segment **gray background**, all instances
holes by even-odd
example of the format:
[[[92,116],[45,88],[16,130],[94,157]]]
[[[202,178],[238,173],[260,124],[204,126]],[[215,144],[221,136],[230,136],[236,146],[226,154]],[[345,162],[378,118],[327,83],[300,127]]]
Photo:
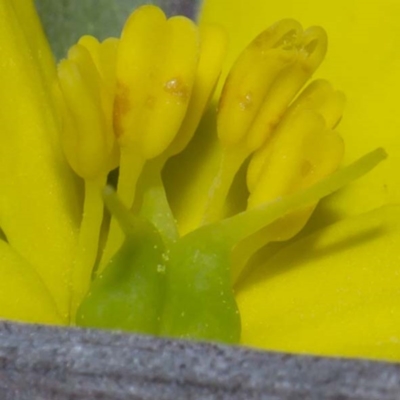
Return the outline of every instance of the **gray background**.
[[[70,46],[76,42],[79,37],[85,34],[93,35],[101,39],[112,36],[119,36],[123,24],[130,12],[135,9],[138,5],[145,4],[156,4],[163,8],[167,15],[173,15],[180,14],[195,18],[199,0],[92,0],[35,0],[36,5],[54,53],[58,59],[63,57]]]

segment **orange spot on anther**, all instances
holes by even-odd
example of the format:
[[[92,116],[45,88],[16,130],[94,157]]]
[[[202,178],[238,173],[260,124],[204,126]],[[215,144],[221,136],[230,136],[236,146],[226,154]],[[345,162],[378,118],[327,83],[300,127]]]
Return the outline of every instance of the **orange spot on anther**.
[[[118,82],[116,93],[117,93],[115,98],[114,105],[114,117],[113,121],[114,127],[114,131],[117,138],[121,137],[123,133],[123,126],[122,121],[124,117],[131,109],[131,105],[129,97],[129,92],[130,92],[128,87]]]

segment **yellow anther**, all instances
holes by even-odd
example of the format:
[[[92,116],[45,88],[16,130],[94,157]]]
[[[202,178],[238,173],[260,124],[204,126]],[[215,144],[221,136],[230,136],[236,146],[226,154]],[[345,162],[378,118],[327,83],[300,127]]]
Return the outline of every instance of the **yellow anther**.
[[[143,6],[132,14],[125,26],[119,46],[117,66],[117,91],[115,103],[114,122],[116,134],[122,147],[135,147],[135,151],[145,159],[151,159],[162,153],[172,141],[180,128],[188,106],[196,73],[199,53],[199,37],[197,28],[192,21],[183,17],[174,17],[168,20],[160,9],[154,6]]]
[[[221,217],[228,192],[236,173],[247,156],[251,153],[243,143],[247,132],[257,115],[267,93],[280,71],[295,61],[297,52],[297,44],[301,31],[301,27],[295,20],[283,20],[266,30],[253,41],[239,57],[227,78],[221,95],[217,117],[217,130],[220,143],[215,142],[209,150],[212,160],[212,167],[205,168],[205,173],[200,186],[205,186],[200,189],[194,184],[196,201],[191,201],[197,208],[196,212],[192,212],[189,207],[184,206],[192,216],[190,225],[197,224],[207,224],[217,220]],[[197,202],[199,190],[206,194]],[[188,191],[189,197],[193,196]]]
[[[250,150],[256,150],[267,140],[280,121],[288,106],[301,88],[312,75],[322,62],[325,56],[327,48],[327,37],[325,32],[322,28],[316,27],[311,27],[301,34],[297,48],[296,60],[291,64],[280,72],[265,97],[262,105],[255,119],[246,136],[246,147]]]
[[[79,39],[78,44],[82,45],[88,50],[99,73],[103,84],[110,96],[110,100],[114,101],[116,78],[116,63],[119,39],[113,38],[109,38],[100,43],[94,36],[85,35]]]
[[[257,182],[250,190],[251,193],[248,202],[248,207],[250,208],[282,196],[291,192],[292,187],[297,186],[297,181],[301,177],[305,163],[304,154],[305,145],[309,140],[309,138],[320,134],[324,129],[324,121],[322,117],[313,111],[307,110],[303,110],[293,114],[284,120],[277,130],[274,136],[268,144],[263,152],[264,162]]]
[[[146,162],[162,154],[170,145],[179,131],[188,109],[196,74],[200,51],[199,33],[195,23],[184,17],[173,17],[167,20],[164,13],[156,6],[142,6],[131,15],[124,28],[118,47],[116,93],[114,107],[114,131],[119,143],[121,154],[118,181],[118,195],[128,209],[132,207],[135,196],[137,181]],[[100,268],[100,271],[122,243],[123,237],[119,227],[112,221]]]
[[[250,209],[306,188],[316,183],[336,170],[342,159],[344,151],[343,139],[328,126],[325,117],[331,115],[329,111],[336,98],[342,98],[341,94],[335,95],[330,85],[329,90],[325,90],[327,97],[321,104],[329,105],[325,109],[323,105],[314,104],[307,95],[289,110],[268,142],[253,155],[248,170],[247,178],[250,194],[246,208]],[[288,240],[301,230],[309,218],[316,204],[311,204],[307,207],[294,211],[248,238],[238,245],[233,256],[234,263],[232,271],[233,282],[237,280],[250,257],[258,250],[271,241],[277,241]],[[318,83],[311,86],[317,89],[328,89],[323,81],[321,87]],[[322,94],[318,91],[308,90],[309,93]]]
[[[115,164],[114,145],[115,140],[112,132],[111,117],[112,111],[110,98],[104,91],[100,76],[88,50],[81,45],[75,45],[70,49],[67,60],[61,61],[58,68],[59,88],[56,92],[63,117],[62,141],[67,160],[76,173],[85,179],[94,179],[103,174],[107,173]]]
[[[88,50],[100,76],[100,82],[99,89],[101,97],[104,114],[106,121],[106,125],[110,131],[113,131],[113,112],[116,89],[116,65],[119,39],[115,38],[107,38],[102,43],[92,36],[86,35],[79,39],[78,44],[83,46]],[[113,144],[108,170],[116,169],[119,163],[119,148],[114,133],[112,138]]]
[[[285,118],[287,120],[289,116],[301,110],[311,110],[322,118],[323,124],[320,130],[325,131],[333,129],[341,119],[345,103],[345,97],[343,93],[333,89],[329,82],[322,80],[318,80],[313,82],[304,90],[290,107]],[[287,129],[288,125],[288,121],[282,121],[282,126],[279,127],[276,133],[277,139],[273,138],[269,141],[252,156],[248,169],[247,176],[247,185],[252,193],[258,184],[263,171],[264,166],[269,163],[269,156],[274,150],[273,144],[276,140],[280,140],[279,137],[283,129]],[[290,139],[295,140],[296,132],[294,129],[293,137],[288,139],[286,146],[295,150],[294,145],[290,143]],[[301,148],[297,148],[299,153]],[[311,144],[311,149],[314,147]]]
[[[84,35],[79,39],[77,44],[78,44],[86,48],[90,54],[93,61],[97,68],[98,70],[100,65],[99,53],[100,43],[98,39],[90,35]]]
[[[283,20],[266,30],[253,41],[238,58],[226,80],[220,99],[218,115],[218,135],[223,146],[229,147],[237,144],[243,139],[253,123],[267,94],[279,73],[286,67],[295,61],[297,52],[296,48],[301,32],[301,25],[293,20]]]
[[[291,102],[301,88],[319,66],[325,56],[327,45],[326,34],[322,28],[313,27],[303,32],[301,25],[293,20],[282,20],[259,35],[245,50],[239,57],[227,78],[221,95],[217,117],[217,131],[221,146],[219,170],[210,189],[210,199],[205,207],[203,223],[208,223],[220,218],[226,197],[235,175],[246,158],[264,144],[276,128]]]
[[[290,108],[292,110],[300,108],[308,109],[312,109],[318,112],[322,117],[323,115],[327,129],[333,129],[339,122],[342,117],[346,99],[344,93],[334,90],[332,86],[328,81],[322,80],[315,80],[307,86],[293,103]]]
[[[199,61],[196,73],[192,94],[186,114],[178,133],[168,149],[167,157],[181,152],[191,140],[214,90],[220,74],[227,46],[227,37],[226,33],[221,27],[214,25],[203,26],[203,28],[200,33],[201,44]]]
[[[335,171],[341,162],[344,151],[344,146],[342,138],[332,130],[338,123],[343,113],[345,99],[343,94],[334,90],[328,82],[323,80],[319,80],[311,83],[298,97],[288,109],[271,138],[258,150],[252,156],[247,173],[247,184],[250,192],[247,207],[249,209],[309,187]],[[310,204],[309,206],[295,211],[289,214],[246,239],[236,247],[233,257],[234,263],[232,271],[232,278],[235,282],[243,272],[244,267],[252,255],[269,242],[276,241],[288,240],[301,230],[309,218],[316,204]]]
[[[196,202],[189,200],[193,204],[197,204],[197,212],[189,211],[191,224],[207,224],[221,218],[226,198],[235,175],[247,157],[262,146],[279,123],[297,93],[318,67],[325,56],[327,45],[326,34],[322,28],[313,27],[303,32],[301,25],[293,20],[282,20],[259,35],[244,51],[239,57],[227,78],[220,98],[217,119],[217,128],[219,143],[214,143],[209,153],[213,159],[213,167],[204,170],[206,177],[201,183],[206,196],[198,196],[198,184],[193,185],[193,194],[196,198]],[[218,169],[213,177],[211,169]],[[193,196],[188,192],[188,198]]]
[[[284,20],[270,28],[252,42],[235,64],[223,90],[218,118],[218,126],[219,136],[224,146],[240,143],[249,153],[257,149],[265,142],[276,127],[293,98],[318,67],[325,56],[327,47],[327,37],[325,31],[319,27],[312,27],[303,32],[300,25],[296,22],[291,20]],[[267,59],[271,64],[277,56],[276,49],[280,49],[287,57],[286,63],[281,61],[281,65],[275,64],[273,69],[268,63],[263,64]],[[265,42],[265,37],[269,37],[271,31],[283,35],[276,43]],[[232,118],[235,111],[236,117]]]

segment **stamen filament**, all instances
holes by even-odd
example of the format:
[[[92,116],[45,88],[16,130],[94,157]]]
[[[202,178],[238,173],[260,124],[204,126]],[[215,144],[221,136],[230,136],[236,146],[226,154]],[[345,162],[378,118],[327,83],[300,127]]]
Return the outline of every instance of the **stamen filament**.
[[[71,282],[72,288],[70,318],[74,321],[76,311],[83,298],[89,289],[93,268],[95,264],[98,253],[99,237],[103,218],[104,204],[101,195],[101,190],[104,186],[106,182],[106,177],[105,175],[95,180],[85,180],[85,187],[84,206],[75,258],[73,265]]]
[[[140,156],[140,154],[130,147],[121,147],[120,163],[117,192],[120,199],[127,209],[131,209],[132,207],[135,196],[137,184],[139,178],[146,160]],[[124,240],[124,236],[117,221],[112,217],[106,243],[98,270],[95,274],[100,274],[103,270],[111,258],[121,246]]]
[[[159,232],[167,244],[174,242],[179,239],[178,229],[167,198],[161,176],[161,168],[163,164],[163,160],[156,160],[156,161],[148,163],[142,174],[140,184],[141,182],[141,202],[138,213],[152,223]]]
[[[219,167],[210,187],[208,193],[208,198],[205,207],[201,225],[206,225],[216,221],[221,217],[228,194],[236,174],[248,155],[248,153],[246,149],[242,147],[239,148],[225,149],[222,152]]]

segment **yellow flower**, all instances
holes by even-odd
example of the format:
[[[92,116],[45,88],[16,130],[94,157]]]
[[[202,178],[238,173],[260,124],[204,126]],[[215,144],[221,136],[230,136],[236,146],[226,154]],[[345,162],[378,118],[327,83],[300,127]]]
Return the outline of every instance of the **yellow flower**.
[[[400,88],[400,53],[396,41],[399,31],[400,3],[388,0],[379,3],[372,1],[353,1],[319,2],[312,0],[299,2],[288,0],[273,3],[254,0],[248,2],[232,1],[227,8],[222,1],[205,0],[201,22],[218,21],[227,29],[231,38],[231,50],[227,63],[231,62],[245,43],[267,24],[285,17],[293,17],[308,25],[317,24],[325,27],[329,37],[329,55],[317,74],[330,79],[346,93],[347,101],[346,113],[340,126],[340,132],[346,143],[345,162],[375,146],[382,145],[389,153],[388,161],[371,173],[325,200],[315,212],[306,233],[286,246],[270,247],[269,251],[263,254],[264,264],[238,291],[238,301],[243,323],[243,342],[250,345],[270,349],[319,354],[356,356],[399,360],[400,355],[399,270],[399,257],[397,248],[400,238],[399,223],[400,211],[397,205],[400,199],[399,162],[399,144],[400,120],[396,111],[397,98]],[[325,229],[316,229],[341,220]]]
[[[241,343],[276,349],[395,358],[397,314],[394,307],[397,280],[389,250],[397,238],[396,206],[348,220],[276,248],[270,242],[288,240],[302,229],[320,199],[366,173],[385,157],[383,150],[374,151],[348,167],[336,171],[343,157],[343,141],[335,128],[342,117],[345,96],[322,79],[311,82],[295,100],[291,101],[320,65],[326,53],[326,32],[319,26],[304,30],[296,20],[282,19],[269,28],[260,25],[259,36],[246,45],[232,68],[224,68],[217,111],[213,102],[202,120],[221,71],[227,36],[220,27],[203,23],[199,28],[184,16],[167,19],[159,7],[142,6],[129,17],[120,39],[111,38],[101,43],[91,36],[82,37],[56,69],[31,2],[5,0],[0,6],[0,41],[4,61],[0,66],[2,88],[0,119],[2,123],[0,221],[3,237],[0,243],[2,284],[0,298],[2,317],[24,321],[114,328],[172,336],[238,342],[241,331],[236,299],[243,322]],[[313,262],[301,269],[292,266],[294,260],[299,263],[313,245],[314,254],[341,259],[345,251],[338,245],[345,239],[346,257],[368,257],[368,266],[350,262],[329,268],[329,262]],[[329,269],[331,276],[322,301],[314,280]],[[359,352],[355,343],[373,316],[379,324],[375,329],[370,329]],[[112,218],[105,214],[100,189],[116,178],[118,198],[109,188],[102,195]],[[260,250],[268,264],[245,279],[250,265],[253,269]],[[382,265],[378,274],[371,254],[386,249],[386,256],[375,258]],[[204,16],[215,15],[212,2],[206,4]],[[372,312],[359,313],[362,306],[368,302]],[[341,289],[343,304],[333,308]],[[233,52],[228,53],[228,65],[233,61]],[[349,93],[357,93],[356,85],[350,86]],[[237,299],[232,289],[232,281],[236,285]],[[355,279],[348,279],[350,266]],[[338,286],[345,280],[349,286]]]

